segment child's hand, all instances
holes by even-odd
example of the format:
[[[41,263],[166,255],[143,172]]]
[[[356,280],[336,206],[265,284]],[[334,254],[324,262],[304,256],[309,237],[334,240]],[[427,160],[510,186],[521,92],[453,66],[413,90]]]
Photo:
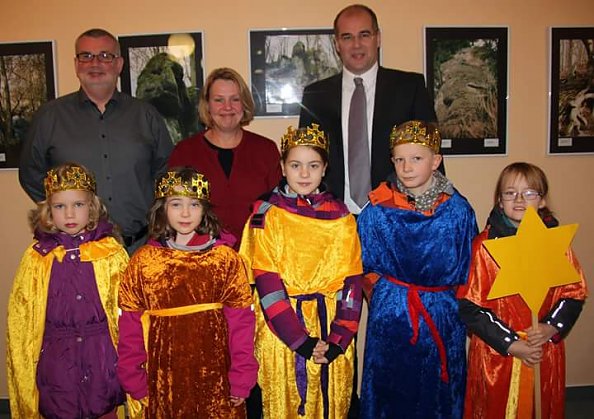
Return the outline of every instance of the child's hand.
[[[328,359],[324,356],[329,348],[329,344],[322,340],[319,340],[314,348],[312,355],[313,362],[319,364],[328,363]]]
[[[527,342],[532,346],[540,346],[549,341],[552,337],[558,333],[557,329],[553,326],[543,323],[539,323],[537,327],[535,328],[532,327],[526,330],[527,334]]]
[[[508,351],[509,354],[522,360],[527,366],[532,367],[537,364],[542,360],[542,346],[532,346],[527,342],[523,340],[519,340],[514,342],[509,346]]]
[[[241,405],[246,400],[243,398],[234,396],[230,396],[230,399],[229,399],[232,406],[236,407]]]

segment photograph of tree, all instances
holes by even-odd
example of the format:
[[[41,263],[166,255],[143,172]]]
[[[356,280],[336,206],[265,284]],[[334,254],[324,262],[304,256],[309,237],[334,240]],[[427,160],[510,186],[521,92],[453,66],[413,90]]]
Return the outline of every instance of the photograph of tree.
[[[507,86],[507,28],[426,28],[425,36],[426,50],[426,74],[428,89],[433,102],[442,135],[444,154],[506,154],[506,108]]]
[[[18,168],[22,146],[27,130],[31,123],[33,115],[41,105],[47,101],[55,98],[56,92],[54,74],[53,49],[53,42],[40,42],[0,44],[0,169],[9,169]]]
[[[550,132],[549,153],[587,153],[594,152],[594,28],[551,28],[551,77]]]
[[[183,34],[167,34],[122,36],[118,37],[122,50],[124,66],[121,76],[121,85],[122,91],[149,102],[154,105],[164,118],[173,142],[176,143],[202,130],[198,115],[199,92],[203,85],[202,46],[202,33],[185,33]]]
[[[258,30],[250,31],[251,77],[252,94],[256,105],[256,116],[282,116],[299,115],[299,107],[304,87],[311,83],[331,76],[340,72],[342,67],[340,59],[334,48],[332,29],[314,29],[310,30]]]

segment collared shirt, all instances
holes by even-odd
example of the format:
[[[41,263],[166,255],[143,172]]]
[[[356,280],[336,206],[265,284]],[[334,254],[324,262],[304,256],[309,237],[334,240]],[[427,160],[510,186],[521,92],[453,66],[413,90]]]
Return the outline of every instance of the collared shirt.
[[[344,159],[345,186],[344,197],[344,201],[351,213],[356,214],[360,213],[361,209],[352,199],[350,195],[350,186],[348,174],[349,173],[348,160],[348,123],[351,99],[355,89],[354,77],[359,77],[363,79],[363,85],[365,89],[366,98],[369,156],[371,156],[371,145],[375,97],[375,93],[377,74],[379,66],[377,62],[368,71],[360,75],[355,75],[343,67],[342,86],[342,90],[341,117]]]
[[[37,202],[45,199],[43,181],[48,170],[62,163],[75,162],[83,165],[95,174],[97,186],[97,193],[107,206],[110,217],[121,227],[124,235],[135,235],[146,225],[146,214],[153,201],[155,178],[166,170],[167,161],[173,145],[163,119],[151,105],[117,91],[106,105],[105,112],[101,113],[97,107],[82,90],[61,97],[42,106],[35,116],[22,150],[19,175],[20,183],[27,194]]]

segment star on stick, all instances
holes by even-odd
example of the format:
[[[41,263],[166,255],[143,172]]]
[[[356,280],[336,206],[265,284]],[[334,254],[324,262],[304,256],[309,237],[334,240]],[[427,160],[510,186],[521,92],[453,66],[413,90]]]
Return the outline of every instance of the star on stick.
[[[537,314],[550,288],[580,281],[580,276],[567,258],[566,253],[578,228],[577,224],[548,228],[544,224],[533,207],[529,207],[526,212],[515,236],[488,240],[484,242],[487,249],[499,266],[500,270],[488,295],[488,299],[493,299],[515,294],[519,294],[529,307],[533,314]]]

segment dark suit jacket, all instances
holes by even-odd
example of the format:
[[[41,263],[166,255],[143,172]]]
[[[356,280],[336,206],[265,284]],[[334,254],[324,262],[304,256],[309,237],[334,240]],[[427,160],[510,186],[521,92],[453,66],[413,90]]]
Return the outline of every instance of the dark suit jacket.
[[[371,176],[372,188],[376,188],[394,169],[390,160],[389,137],[392,127],[409,120],[416,119],[428,121],[436,121],[436,117],[425,86],[424,76],[421,74],[384,68],[380,66],[377,74],[373,123],[371,157]],[[299,124],[300,128],[316,122],[328,136],[330,145],[329,164],[325,179],[328,188],[340,199],[344,199],[344,158],[341,119],[342,73],[314,83],[304,88]]]

